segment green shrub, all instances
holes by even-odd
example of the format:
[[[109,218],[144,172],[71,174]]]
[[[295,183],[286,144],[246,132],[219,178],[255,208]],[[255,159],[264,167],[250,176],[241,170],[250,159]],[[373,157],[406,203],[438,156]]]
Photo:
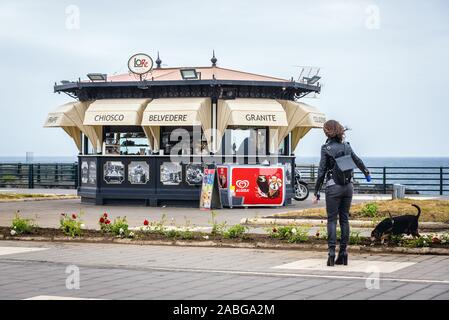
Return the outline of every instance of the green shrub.
[[[166,214],[164,214],[161,216],[161,220],[153,222],[148,225],[148,229],[144,231],[146,231],[150,233],[158,234],[162,235],[166,234],[165,226],[166,222]],[[145,225],[145,220],[144,223]]]
[[[18,211],[12,221],[11,228],[11,235],[29,234],[33,232],[35,228],[39,227],[34,223],[34,220],[30,219],[22,218],[19,213]]]
[[[243,237],[248,228],[247,226],[244,226],[240,224],[237,224],[233,226],[224,231],[223,236],[226,238],[239,238]]]
[[[308,235],[310,229],[308,228],[302,227],[300,228],[296,228],[292,229],[292,233],[288,239],[288,242],[293,243],[307,242],[309,240],[309,236]]]
[[[349,240],[349,244],[352,245],[359,245],[362,241],[362,237],[361,239],[360,232],[358,231],[351,231],[350,233]]]
[[[130,232],[129,231],[129,225],[127,221],[126,217],[120,218],[122,217],[117,217],[117,219],[116,217],[111,225],[110,223],[110,231],[113,235],[121,237],[128,237]]]
[[[432,237],[427,235],[425,235],[412,239],[405,239],[402,241],[404,246],[411,247],[419,248],[424,247],[430,247],[432,243]]]
[[[401,246],[403,245],[404,237],[402,234],[400,235],[391,235],[389,241],[392,244],[396,246]]]
[[[327,240],[328,236],[327,231],[327,229],[323,227],[322,227],[316,232],[316,236],[318,239],[322,239]]]
[[[376,203],[368,203],[363,206],[360,212],[362,216],[367,217],[371,217],[371,218],[376,216],[378,212],[378,204]]]
[[[306,242],[309,238],[308,236],[309,228],[293,226],[280,226],[276,227],[276,226],[269,230],[269,233],[270,237],[288,241],[289,242],[293,243],[302,242]]]
[[[275,238],[283,239],[284,240],[288,239],[291,235],[292,233],[292,229],[296,229],[296,227],[294,226],[280,226],[278,227],[273,229],[272,237]]]
[[[82,234],[82,227],[81,227],[83,223],[80,218],[81,214],[81,213],[78,215],[74,214],[70,215],[70,216],[64,213],[62,215],[61,213],[60,223],[60,227],[64,234],[65,234],[72,237],[81,236]]]
[[[444,244],[449,244],[449,233],[444,233],[441,237],[441,243]]]
[[[164,232],[164,235],[171,238],[187,240],[192,239],[194,239],[194,234],[192,231],[188,230],[180,230],[172,229]]]
[[[216,212],[212,210],[211,213],[211,220],[208,222],[212,224],[211,236],[212,235],[214,236],[223,235],[227,225],[226,221],[221,223],[218,223],[216,219],[217,214]]]

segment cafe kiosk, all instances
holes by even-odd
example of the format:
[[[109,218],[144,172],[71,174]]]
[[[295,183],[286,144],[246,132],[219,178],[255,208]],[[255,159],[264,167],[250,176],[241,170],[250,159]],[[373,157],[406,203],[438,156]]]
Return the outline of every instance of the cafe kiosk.
[[[290,203],[293,196],[294,151],[301,139],[313,128],[322,128],[326,116],[316,108],[299,101],[304,95],[321,92],[319,83],[289,80],[218,67],[215,56],[211,59],[212,65],[208,67],[180,67],[162,68],[159,54],[154,69],[151,57],[145,54],[136,54],[128,60],[129,73],[111,76],[103,74],[87,74],[88,79],[74,82],[64,81],[54,86],[54,92],[66,94],[75,99],[59,107],[48,115],[44,127],[61,127],[74,141],[79,151],[78,193],[82,201],[98,204],[111,203],[140,203],[153,206],[164,204],[198,205],[205,167],[215,165],[219,173],[225,169],[229,185],[222,186],[231,192],[246,189],[245,176],[233,182],[230,173],[246,166],[253,168],[262,167],[265,172],[271,168],[277,173],[263,177],[255,171],[256,181],[248,181],[252,188],[264,188],[250,191],[273,198],[277,194],[283,196],[275,205],[284,205]]]

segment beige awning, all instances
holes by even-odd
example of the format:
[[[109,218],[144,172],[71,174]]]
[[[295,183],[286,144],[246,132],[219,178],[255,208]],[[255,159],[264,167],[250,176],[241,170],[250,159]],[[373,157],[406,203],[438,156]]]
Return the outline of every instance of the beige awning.
[[[65,130],[68,135],[73,139],[80,152],[82,149],[81,132],[85,134],[96,149],[98,137],[93,127],[83,125],[85,114],[91,102],[81,102],[77,101],[75,102],[70,102],[60,106],[53,112],[49,113],[45,122],[44,127],[59,127]]]
[[[141,124],[143,111],[146,106],[152,99],[103,99],[101,100],[97,100],[90,105],[86,112],[86,115],[84,121],[84,125],[88,125],[93,126],[98,137],[102,137],[103,126],[107,125],[110,126],[140,126]],[[146,132],[150,147],[152,145],[152,137]]]
[[[162,98],[160,99],[155,99],[149,103],[143,113],[142,124],[144,130],[152,135],[155,142],[155,151],[159,148],[158,144],[160,136],[160,126],[202,126],[203,131],[210,148],[211,138],[211,102],[210,98]]]
[[[123,125],[132,126],[141,124],[143,110],[150,100],[151,99],[104,99],[100,100],[97,100],[90,105],[86,113],[84,121],[85,125],[99,126],[110,125]]]
[[[235,99],[229,100],[218,100],[217,123],[218,138],[217,141],[217,151],[220,147],[222,138],[227,127],[232,125],[262,127],[269,126],[271,131],[271,127],[281,127],[288,126],[287,118],[282,105],[275,100],[271,99],[239,98]]]
[[[291,139],[292,151],[295,150],[300,140],[313,128],[322,128],[325,121],[325,115],[315,107],[308,105],[304,103],[286,100],[279,100],[285,110],[288,120],[289,125],[286,127],[279,128],[279,143],[281,143],[286,136],[291,132]]]

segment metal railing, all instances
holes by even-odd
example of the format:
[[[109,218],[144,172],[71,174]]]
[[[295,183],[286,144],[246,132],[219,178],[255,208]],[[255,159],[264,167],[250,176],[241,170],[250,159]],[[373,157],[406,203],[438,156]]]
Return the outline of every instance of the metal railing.
[[[0,187],[9,188],[78,188],[78,163],[36,163],[32,164],[16,163],[0,163]]]
[[[355,171],[354,176],[355,183],[354,184],[355,188],[358,192],[371,193],[387,193],[391,192],[393,184],[401,184],[406,186],[407,193],[436,194],[442,195],[449,194],[449,167],[407,167],[368,167],[372,177],[372,183],[367,183],[362,173],[358,170]],[[302,179],[309,183],[313,184],[316,182],[318,167],[317,165],[296,165],[300,170],[302,175]]]
[[[358,192],[371,193],[387,193],[391,192],[393,184],[398,183],[406,186],[408,193],[437,194],[444,195],[449,193],[449,167],[369,167],[372,178],[371,184],[366,182],[362,173],[356,169],[355,174],[355,188]],[[32,164],[16,163],[0,163],[0,187],[7,188],[78,188],[78,163],[36,163]],[[315,183],[318,169],[318,165],[297,165],[301,172],[302,179],[311,184]]]

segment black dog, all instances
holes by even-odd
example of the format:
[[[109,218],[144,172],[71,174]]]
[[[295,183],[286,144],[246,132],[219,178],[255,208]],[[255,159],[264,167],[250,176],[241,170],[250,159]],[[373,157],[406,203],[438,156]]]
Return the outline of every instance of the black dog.
[[[392,217],[390,212],[390,218],[387,218],[380,222],[371,233],[371,241],[377,241],[381,240],[382,244],[386,238],[392,235],[400,235],[405,234],[410,235],[410,234],[414,237],[419,237],[418,228],[418,220],[420,216],[421,212],[421,208],[414,204],[411,205],[418,209],[418,215],[407,215],[395,217]]]

